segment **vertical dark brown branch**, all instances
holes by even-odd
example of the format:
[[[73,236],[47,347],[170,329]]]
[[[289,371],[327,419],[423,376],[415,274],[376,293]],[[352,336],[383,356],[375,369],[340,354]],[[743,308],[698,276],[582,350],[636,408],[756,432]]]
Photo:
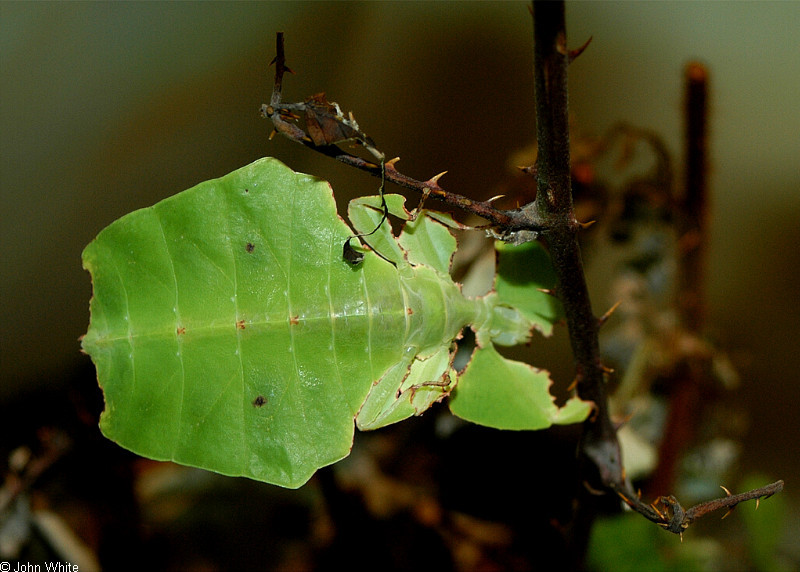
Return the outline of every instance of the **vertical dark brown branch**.
[[[568,120],[567,71],[569,52],[567,48],[563,2],[537,2],[533,4],[535,56],[535,85],[538,153],[536,171],[538,180],[536,201],[524,208],[537,210],[536,218],[546,222],[542,235],[549,247],[558,279],[558,295],[564,305],[576,369],[578,394],[583,399],[595,402],[595,412],[585,423],[580,453],[598,469],[600,481],[593,484],[603,487],[622,486],[623,478],[620,451],[615,429],[609,417],[603,366],[600,358],[598,338],[599,322],[592,312],[577,236],[580,226],[574,216],[571,188]]]
[[[703,274],[706,230],[707,192],[707,102],[708,74],[706,69],[701,63],[693,62],[686,67],[686,95],[685,106],[686,128],[686,148],[685,152],[686,168],[685,193],[680,204],[681,218],[681,240],[682,248],[680,264],[680,302],[684,326],[692,332],[699,332],[703,325],[704,315],[703,298],[704,278]]]
[[[270,105],[277,106],[281,103],[282,81],[283,76],[286,71],[292,72],[289,68],[285,66],[283,31],[276,34],[276,55],[271,63],[276,65],[274,82]]]
[[[563,222],[570,222],[572,210],[568,117],[567,70],[569,62],[567,49],[563,2],[534,2],[535,84],[538,152],[536,171],[538,175],[536,207],[540,212],[568,218]]]
[[[685,73],[686,88],[685,99],[685,190],[676,202],[681,240],[678,255],[678,303],[682,326],[688,335],[699,336],[703,327],[705,301],[703,276],[706,235],[706,206],[708,201],[706,159],[707,155],[707,71],[701,64],[693,62],[687,65]],[[670,391],[669,414],[659,450],[658,465],[646,488],[653,493],[673,488],[678,465],[684,452],[694,437],[703,406],[710,398],[708,388],[712,385],[710,355],[687,355],[682,357],[669,382]]]
[[[601,362],[598,338],[600,323],[593,313],[586,283],[577,235],[580,227],[574,215],[571,184],[568,117],[567,70],[570,60],[567,45],[563,2],[534,1],[533,6],[535,57],[535,89],[538,153],[536,165],[537,185],[537,199],[522,210],[532,211],[530,218],[544,222],[541,235],[548,245],[558,280],[557,293],[564,307],[576,370],[577,392],[581,398],[595,403],[595,411],[584,424],[579,450],[582,470],[580,480],[594,488],[625,489],[621,455],[615,428],[610,419],[605,384],[605,371]],[[590,495],[583,489],[569,534],[570,551],[576,567],[583,562],[595,509]]]

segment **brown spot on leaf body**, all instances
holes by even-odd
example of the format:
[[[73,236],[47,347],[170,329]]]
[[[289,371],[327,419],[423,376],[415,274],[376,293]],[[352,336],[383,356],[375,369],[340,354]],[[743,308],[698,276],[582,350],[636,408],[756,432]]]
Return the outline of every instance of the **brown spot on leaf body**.
[[[257,408],[259,408],[266,404],[267,400],[264,396],[260,395],[253,400],[252,405]]]
[[[244,320],[240,320],[236,322],[236,327],[239,329],[244,330],[246,326],[245,327],[245,322]]]
[[[178,335],[182,335],[186,333],[186,328],[184,327],[178,327],[176,331],[177,336]]]
[[[291,325],[298,325],[299,323],[299,316],[296,315],[289,318],[289,321]]]
[[[252,243],[248,242],[245,248],[248,253],[252,253],[254,251],[255,247],[256,246]]]

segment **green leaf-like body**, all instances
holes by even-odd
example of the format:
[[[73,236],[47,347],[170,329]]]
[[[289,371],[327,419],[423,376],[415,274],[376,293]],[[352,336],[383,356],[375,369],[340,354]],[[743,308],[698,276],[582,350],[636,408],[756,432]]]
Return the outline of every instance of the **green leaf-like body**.
[[[492,345],[476,350],[464,373],[460,377],[449,407],[455,415],[472,422],[501,429],[530,430],[547,428],[553,424],[568,424],[583,421],[587,416],[591,407],[590,403],[572,397],[560,410],[555,404],[549,392],[550,381],[548,373],[523,363],[503,358]]]
[[[393,267],[376,256],[368,257],[356,272],[338,255],[350,229],[337,217],[334,199],[327,183],[291,171],[277,161],[267,159],[121,218],[102,232],[83,254],[84,265],[93,275],[92,321],[82,346],[95,360],[107,404],[100,424],[106,436],[145,456],[212,468],[216,471],[299,487],[318,468],[346,456],[352,443],[353,417],[365,399],[373,380],[401,357],[396,338],[408,328],[402,290]]]
[[[448,393],[456,374],[451,369],[453,341],[469,323],[485,338],[492,339],[500,325],[516,330],[515,341],[535,323],[494,294],[474,300],[465,298],[446,272],[456,243],[445,227],[422,213],[395,239],[385,224],[367,242],[382,255],[369,251],[355,268],[342,258],[342,246],[353,231],[338,217],[332,191],[326,182],[292,171],[275,159],[263,159],[221,178],[203,183],[150,207],[128,214],[102,231],[83,253],[84,266],[92,274],[91,322],[82,347],[93,358],[106,402],[100,425],[105,436],[138,454],[291,487],[300,486],[318,469],[349,454],[356,417],[360,427],[375,428],[421,412]],[[350,213],[357,231],[371,230],[381,217],[374,198],[367,198]],[[409,219],[399,196],[386,195],[393,213]],[[551,404],[546,381],[533,392]],[[501,420],[488,416],[479,421],[496,427]],[[472,375],[471,384],[482,392],[480,376]],[[559,410],[544,408],[556,423]]]
[[[530,242],[517,246],[499,242],[495,245],[500,254],[495,287],[501,302],[517,309],[532,322],[536,328],[546,335],[551,335],[553,324],[565,318],[563,307],[557,298],[541,290],[554,290],[556,283],[556,276],[547,253],[539,242]]]

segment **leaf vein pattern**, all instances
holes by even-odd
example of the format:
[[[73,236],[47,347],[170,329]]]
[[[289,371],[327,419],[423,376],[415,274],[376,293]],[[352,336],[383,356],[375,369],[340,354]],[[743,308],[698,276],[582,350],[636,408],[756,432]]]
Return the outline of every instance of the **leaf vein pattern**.
[[[229,272],[223,268],[219,266],[219,264],[195,243],[190,242],[188,245],[192,247],[197,254],[198,257],[201,257],[207,261],[218,271],[221,276],[223,276],[233,283],[235,280],[235,274],[232,280],[230,275],[229,277]],[[228,221],[227,221],[226,217],[219,217],[225,220],[226,226]]]
[[[134,341],[135,337],[132,330],[131,319],[129,295],[128,288],[125,280],[122,275],[116,258],[115,257],[113,267],[116,272],[124,294],[125,308],[125,320],[127,327],[127,338],[130,350],[129,356],[131,364],[132,380],[132,384],[131,393],[136,393],[136,364],[134,348]]]
[[[262,242],[264,247],[268,252],[272,258],[272,263],[278,268],[285,279],[288,280],[288,271],[284,266],[280,258],[276,252],[271,240],[270,241],[269,229],[266,228],[267,232],[266,236],[262,231],[265,229],[259,229],[259,236],[260,242]]]
[[[292,301],[292,284],[293,260],[295,253],[294,245],[295,225],[295,218],[296,200],[299,193],[291,193],[291,199],[289,211],[287,217],[290,222],[289,227],[286,281],[286,295],[288,314],[285,319],[287,324],[290,342],[289,349],[292,355],[294,378],[289,389],[294,387],[296,392],[301,394],[303,389],[302,380],[300,374],[300,367],[297,360],[297,352],[294,328],[291,325],[291,320],[294,315],[294,311]],[[301,396],[292,396],[292,403],[296,405],[302,418],[302,424],[303,430],[307,430],[308,426],[308,422],[305,405],[305,399]],[[283,394],[289,393],[288,391]]]
[[[246,409],[249,404],[246,395],[244,365],[242,351],[242,331],[237,325],[240,319],[240,315],[238,295],[239,293],[237,259],[232,241],[228,240],[227,244],[231,259],[231,278],[233,290],[234,320],[230,327],[233,327],[236,333],[236,355],[238,359],[238,378],[240,382],[240,406],[241,416],[239,421],[241,429],[242,441],[242,448],[246,451],[242,456],[242,473],[244,473],[247,466],[250,450],[245,423],[246,415]],[[229,199],[224,202],[227,216],[222,216],[226,229],[226,236],[232,236],[231,223],[231,203]]]
[[[451,330],[451,319],[454,315],[454,310],[448,303],[448,297],[445,291],[445,283],[441,280],[437,280],[437,283],[442,301],[441,305],[445,315],[444,324],[444,328],[441,334],[441,343],[447,343],[447,335]]]
[[[370,375],[370,379],[374,382],[376,379],[373,355],[373,334],[374,318],[371,298],[366,278],[366,272],[360,272],[360,278],[364,294],[364,297],[366,305],[367,329],[367,346],[366,350],[368,354],[368,359]]]
[[[340,369],[337,349],[336,330],[336,312],[331,291],[332,283],[332,262],[333,258],[332,254],[336,240],[333,234],[329,235],[327,265],[327,277],[325,290],[329,306],[329,319],[331,335],[330,336],[330,348],[334,365],[333,372],[335,380],[343,397],[347,398],[347,393],[345,389]]]
[[[181,323],[179,307],[179,296],[177,278],[172,257],[161,217],[158,211],[153,211],[161,233],[161,238],[164,244],[164,251],[171,270],[171,274],[173,278],[173,287],[175,295],[175,300],[173,308],[176,322],[173,329],[177,346],[177,355],[180,366],[181,391],[180,408],[177,415],[178,423],[178,434],[180,434],[183,421],[183,414],[186,395],[186,383],[184,359],[182,351],[182,343],[178,334],[178,329]],[[174,440],[177,448],[178,439]],[[175,454],[175,450],[173,448],[173,458]]]

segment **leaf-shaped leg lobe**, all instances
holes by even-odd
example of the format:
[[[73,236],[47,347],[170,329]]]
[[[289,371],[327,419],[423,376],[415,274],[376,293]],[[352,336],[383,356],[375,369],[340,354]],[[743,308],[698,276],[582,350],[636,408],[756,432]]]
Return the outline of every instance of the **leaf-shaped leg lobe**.
[[[357,417],[357,427],[362,430],[373,430],[400,421],[414,415],[420,415],[438,401],[450,393],[451,381],[451,371],[452,353],[448,347],[444,347],[427,359],[416,358],[417,349],[409,346],[407,354],[412,359],[403,361],[390,368],[386,375],[375,384]]]

